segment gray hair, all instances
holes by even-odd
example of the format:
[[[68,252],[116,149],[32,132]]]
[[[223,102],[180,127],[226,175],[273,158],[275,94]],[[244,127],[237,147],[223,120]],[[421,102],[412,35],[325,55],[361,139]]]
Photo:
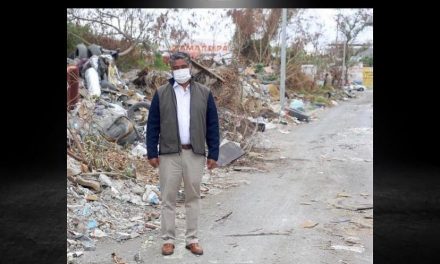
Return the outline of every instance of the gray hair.
[[[177,53],[173,53],[170,57],[169,62],[172,66],[176,60],[183,59],[189,66],[191,63],[191,62],[189,54],[184,52],[175,52]]]

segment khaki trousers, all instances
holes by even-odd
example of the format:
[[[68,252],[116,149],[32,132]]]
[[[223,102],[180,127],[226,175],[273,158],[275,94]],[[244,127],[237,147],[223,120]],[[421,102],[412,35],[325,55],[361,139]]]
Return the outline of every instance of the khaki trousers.
[[[174,243],[176,236],[175,228],[176,202],[177,194],[183,178],[184,184],[186,219],[186,232],[185,236],[186,244],[194,243],[198,243],[197,230],[198,232],[198,220],[200,212],[200,186],[204,168],[205,156],[194,154],[191,149],[188,150],[182,149],[182,153],[162,155],[160,157],[159,173],[160,189],[162,198],[161,219],[161,233],[164,243]]]

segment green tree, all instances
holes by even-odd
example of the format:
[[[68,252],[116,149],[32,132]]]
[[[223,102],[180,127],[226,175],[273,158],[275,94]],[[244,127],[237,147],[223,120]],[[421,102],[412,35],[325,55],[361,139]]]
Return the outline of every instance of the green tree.
[[[67,56],[68,56],[73,52],[75,51],[76,47],[76,45],[85,42],[82,40],[89,38],[92,34],[91,30],[89,26],[83,26],[69,22],[67,22]]]
[[[362,62],[364,67],[373,67],[373,57],[366,56],[362,58],[361,61]]]

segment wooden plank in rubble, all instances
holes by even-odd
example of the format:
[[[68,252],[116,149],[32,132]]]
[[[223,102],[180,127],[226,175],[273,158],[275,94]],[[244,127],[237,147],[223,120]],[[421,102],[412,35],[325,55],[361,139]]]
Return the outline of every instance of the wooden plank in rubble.
[[[215,73],[210,70],[199,63],[195,61],[192,59],[191,58],[191,62],[197,66],[198,67],[202,69],[212,75],[218,79],[223,82],[225,82],[225,81],[222,77]]]

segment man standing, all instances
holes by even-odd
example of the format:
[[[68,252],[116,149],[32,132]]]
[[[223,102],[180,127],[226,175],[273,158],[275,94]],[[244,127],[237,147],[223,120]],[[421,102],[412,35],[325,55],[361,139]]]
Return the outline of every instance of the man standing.
[[[162,195],[161,232],[163,241],[162,254],[167,256],[174,253],[174,242],[176,238],[175,229],[175,218],[176,198],[182,179],[184,183],[186,218],[186,246],[193,254],[202,255],[203,251],[198,240],[198,219],[200,212],[200,185],[204,170],[205,156],[205,142],[208,147],[207,167],[210,171],[215,168],[219,153],[219,126],[217,110],[211,91],[205,86],[196,82],[191,78],[190,69],[191,62],[188,54],[181,52],[170,55],[169,62],[172,70],[173,76],[166,85],[159,87],[153,97],[149,111],[147,127],[147,147],[149,164],[156,168],[159,167],[160,190]],[[159,144],[159,154],[157,148]]]

